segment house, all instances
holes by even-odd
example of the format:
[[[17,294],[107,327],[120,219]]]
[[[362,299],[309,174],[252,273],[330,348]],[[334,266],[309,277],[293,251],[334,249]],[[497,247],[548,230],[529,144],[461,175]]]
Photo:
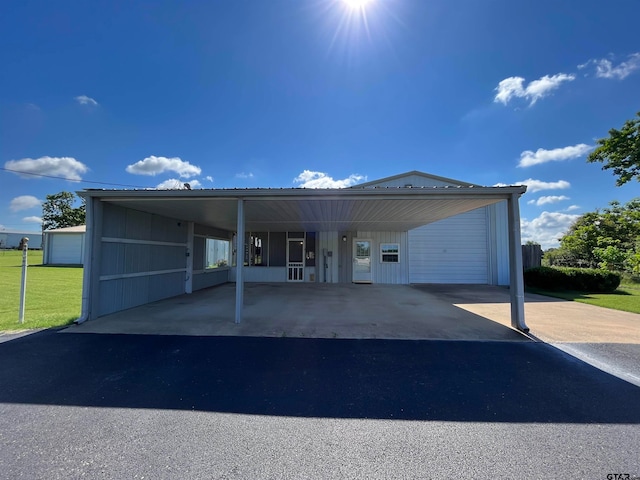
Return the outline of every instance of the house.
[[[83,265],[85,232],[86,226],[82,225],[49,230],[44,232],[43,255],[43,264],[68,265]]]
[[[43,236],[41,232],[24,231],[14,230],[0,230],[0,249],[15,249],[19,248],[22,238],[25,237],[29,238],[28,247],[30,249],[41,249]]]
[[[519,210],[519,198],[526,190],[526,186],[486,187],[414,171],[343,189],[301,189],[104,190],[91,189],[80,192],[87,204],[83,313],[80,322],[158,300],[229,282],[236,282],[235,320],[241,322],[245,282],[301,282],[406,284],[417,283],[452,283],[510,285],[513,326],[525,331]]]

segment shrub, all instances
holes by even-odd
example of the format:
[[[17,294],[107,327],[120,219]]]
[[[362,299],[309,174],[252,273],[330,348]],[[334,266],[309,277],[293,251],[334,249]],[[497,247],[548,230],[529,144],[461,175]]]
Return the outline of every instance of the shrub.
[[[620,284],[621,278],[619,274],[596,269],[586,269],[562,267],[558,268],[550,267],[539,267],[528,269],[524,273],[524,281],[526,286],[550,290],[569,290],[598,293],[599,292],[606,293],[615,291]]]

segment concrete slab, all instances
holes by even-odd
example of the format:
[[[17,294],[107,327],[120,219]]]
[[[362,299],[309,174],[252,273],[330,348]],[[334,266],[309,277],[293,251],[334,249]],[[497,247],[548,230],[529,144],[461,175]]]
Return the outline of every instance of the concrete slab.
[[[532,336],[549,343],[579,343],[636,344],[640,344],[640,315],[540,295],[525,294],[525,319]],[[456,307],[506,326],[510,325],[509,290],[479,285],[426,285],[417,287]]]
[[[234,324],[235,284],[229,284],[145,305],[70,327],[64,332],[83,333],[112,333],[169,335],[343,338],[481,340],[498,341],[528,341],[529,338],[502,322],[452,304],[449,298],[428,287],[415,287],[404,285],[306,284],[279,283],[245,284],[244,315],[242,324]],[[508,291],[500,287],[487,287],[476,290],[485,302],[500,302],[506,296],[508,303]],[[473,297],[474,287],[467,291]]]

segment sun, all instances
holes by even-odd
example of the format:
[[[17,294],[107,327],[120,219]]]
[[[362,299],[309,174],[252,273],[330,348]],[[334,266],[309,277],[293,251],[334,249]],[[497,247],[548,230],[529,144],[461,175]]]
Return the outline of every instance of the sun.
[[[353,10],[364,10],[367,5],[368,4],[372,2],[372,0],[342,0],[344,4]]]

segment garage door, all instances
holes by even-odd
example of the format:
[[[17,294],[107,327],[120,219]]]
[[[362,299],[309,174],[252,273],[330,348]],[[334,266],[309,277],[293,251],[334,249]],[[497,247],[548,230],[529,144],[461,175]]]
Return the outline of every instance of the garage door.
[[[487,217],[485,207],[452,217],[409,231],[409,283],[433,283],[488,284],[488,260]]]
[[[83,244],[84,234],[51,234],[50,237],[51,244],[50,249],[50,259],[49,263],[56,264],[83,264]]]

